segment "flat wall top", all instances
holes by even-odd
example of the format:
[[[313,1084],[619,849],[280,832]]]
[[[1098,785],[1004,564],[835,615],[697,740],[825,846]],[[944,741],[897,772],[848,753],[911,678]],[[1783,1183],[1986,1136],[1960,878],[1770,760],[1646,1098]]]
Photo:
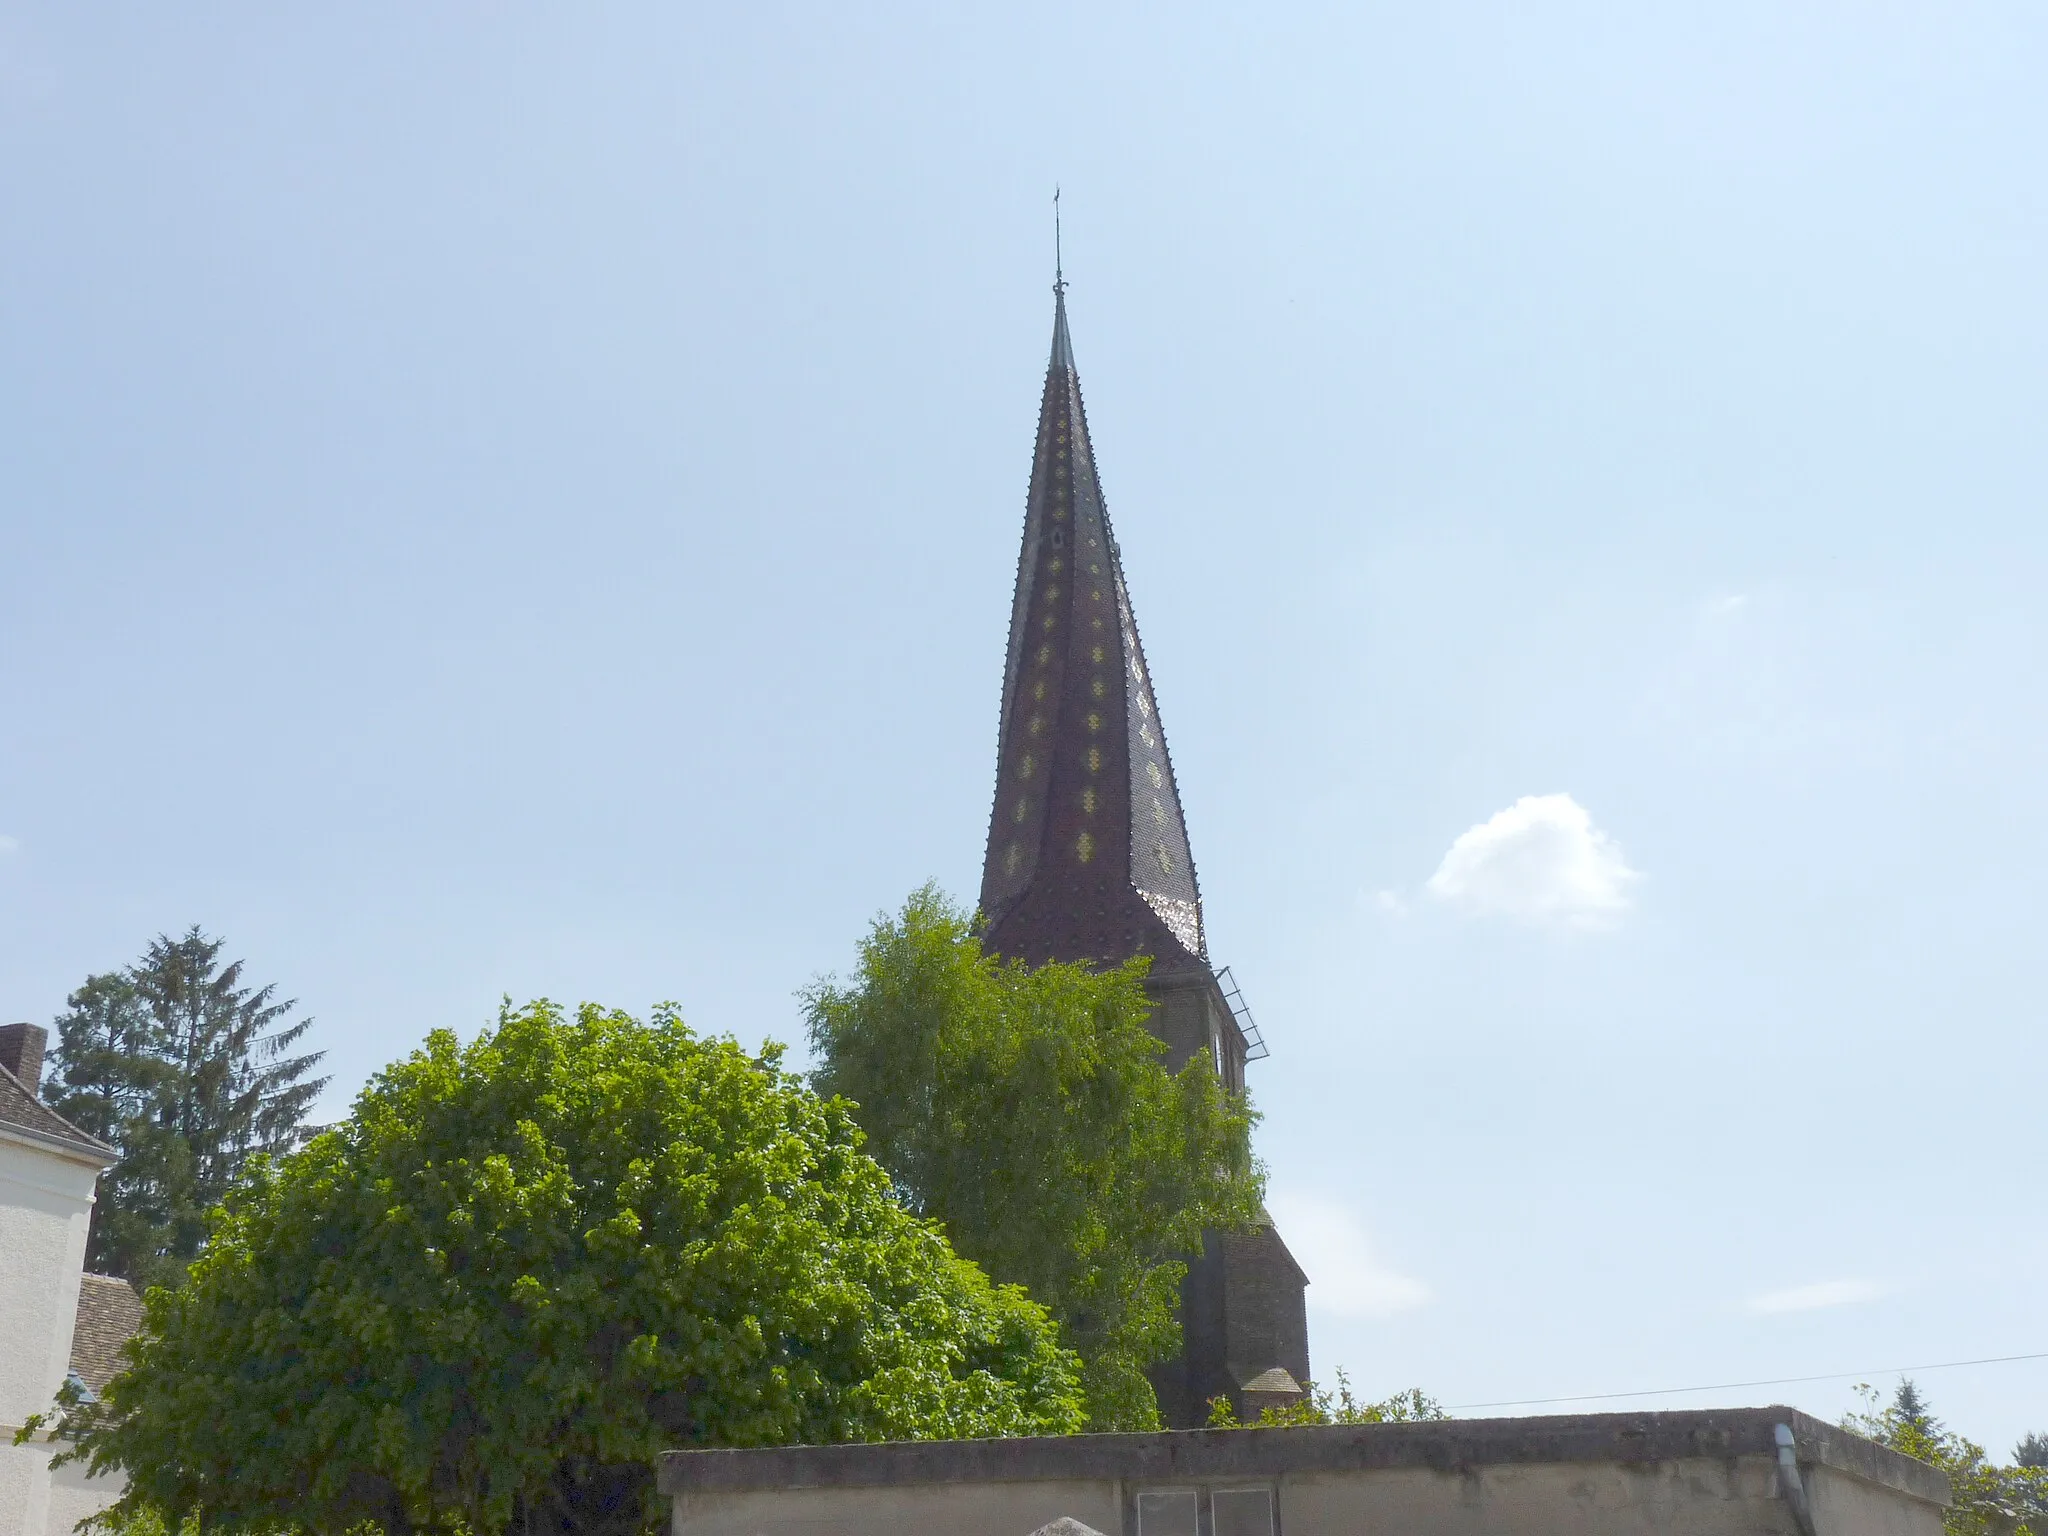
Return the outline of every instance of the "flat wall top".
[[[930,1483],[1115,1479],[1164,1481],[1421,1467],[1451,1472],[1504,1464],[1617,1462],[1631,1464],[1776,1454],[1775,1427],[1791,1425],[1802,1464],[1820,1465],[1929,1503],[1948,1504],[1948,1480],[1938,1470],[1785,1406],[1746,1409],[1558,1416],[1356,1425],[685,1451],[662,1455],[658,1475],[661,1492],[907,1485]]]

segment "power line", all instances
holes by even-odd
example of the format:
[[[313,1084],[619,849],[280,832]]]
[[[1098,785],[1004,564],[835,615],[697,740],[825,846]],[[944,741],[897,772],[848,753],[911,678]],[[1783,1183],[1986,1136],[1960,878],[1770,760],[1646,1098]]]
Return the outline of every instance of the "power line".
[[[2048,1352],[1912,1365],[1829,1374],[1723,1383],[1675,1388],[1603,1393],[1536,1399],[1519,1399],[1451,1405],[1447,1405],[1446,1411],[1456,1412],[1479,1409],[1520,1406],[1536,1406],[1718,1391],[1855,1379],[1953,1368],[2048,1359]]]

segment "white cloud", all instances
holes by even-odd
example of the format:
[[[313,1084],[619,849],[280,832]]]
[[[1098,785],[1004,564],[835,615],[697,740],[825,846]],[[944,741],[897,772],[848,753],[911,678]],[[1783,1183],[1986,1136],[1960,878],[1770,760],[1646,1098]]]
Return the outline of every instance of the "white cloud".
[[[1425,887],[1432,896],[1472,915],[1500,915],[1526,922],[1591,929],[1609,926],[1630,906],[1627,888],[1642,876],[1628,865],[1619,849],[1568,793],[1524,797],[1458,836]]]
[[[0,856],[8,855],[18,851],[20,845],[17,839],[11,836],[0,834]]]
[[[1408,903],[1398,892],[1388,889],[1382,889],[1374,893],[1374,906],[1381,914],[1396,918],[1405,918],[1409,913]]]
[[[1308,1295],[1310,1305],[1342,1317],[1381,1320],[1418,1307],[1430,1300],[1430,1291],[1422,1282],[1393,1270],[1377,1257],[1365,1228],[1353,1211],[1335,1201],[1316,1195],[1275,1195],[1269,1203],[1283,1240],[1312,1280]]]
[[[1871,1281],[1858,1279],[1842,1279],[1809,1284],[1767,1293],[1751,1298],[1746,1304],[1749,1311],[1762,1314],[1775,1314],[1809,1311],[1870,1301],[1882,1295],[1881,1288]]]

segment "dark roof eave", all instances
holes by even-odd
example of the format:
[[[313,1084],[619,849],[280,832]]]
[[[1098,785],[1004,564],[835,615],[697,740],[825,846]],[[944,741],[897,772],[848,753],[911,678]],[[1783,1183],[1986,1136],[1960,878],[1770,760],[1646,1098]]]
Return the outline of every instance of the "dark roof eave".
[[[48,1105],[10,1069],[0,1065],[0,1135],[43,1149],[61,1152],[78,1161],[92,1160],[95,1167],[109,1167],[120,1159],[118,1150],[78,1129]]]
[[[39,1149],[61,1153],[72,1160],[98,1168],[110,1167],[119,1161],[120,1155],[116,1150],[80,1132],[70,1136],[44,1131],[8,1120],[0,1120],[0,1138],[26,1143]]]

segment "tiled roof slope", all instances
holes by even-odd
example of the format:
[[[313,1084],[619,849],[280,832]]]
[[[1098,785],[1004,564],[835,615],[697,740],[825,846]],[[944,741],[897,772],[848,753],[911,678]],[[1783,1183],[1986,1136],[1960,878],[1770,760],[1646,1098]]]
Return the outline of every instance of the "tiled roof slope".
[[[96,1154],[109,1165],[118,1159],[115,1149],[80,1130],[42,1102],[34,1091],[4,1066],[0,1066],[0,1126],[27,1133],[40,1140],[62,1144],[86,1153]]]
[[[1063,283],[1056,283],[1054,336],[1042,398],[1006,660],[997,781],[980,901],[990,951],[1036,965],[1051,960],[1117,963],[1138,954],[1153,956],[1156,972],[1208,972],[1201,904],[1180,801],[1086,422],[1067,324]]]
[[[121,1354],[122,1346],[140,1329],[143,1303],[127,1280],[89,1273],[82,1276],[69,1368],[96,1395],[125,1364]]]

